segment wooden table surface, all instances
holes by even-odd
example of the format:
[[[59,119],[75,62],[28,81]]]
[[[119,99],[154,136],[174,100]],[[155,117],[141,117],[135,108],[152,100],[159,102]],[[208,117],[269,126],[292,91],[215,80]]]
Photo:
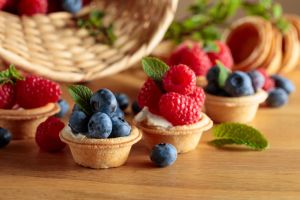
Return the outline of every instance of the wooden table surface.
[[[270,142],[270,148],[262,152],[234,148],[218,149],[207,145],[207,141],[212,140],[210,132],[205,133],[197,149],[190,153],[179,155],[177,161],[173,166],[165,168],[156,168],[150,163],[147,150],[142,142],[134,146],[126,165],[118,168],[102,170],[96,170],[80,167],[73,162],[69,149],[67,148],[61,153],[51,154],[40,151],[33,140],[21,141],[14,141],[5,148],[0,150],[0,199],[40,199],[44,200],[51,199],[171,199],[205,199],[224,200],[249,199],[296,200],[300,199],[300,92],[296,92],[290,98],[289,104],[279,109],[260,108],[256,118],[251,124],[263,132]],[[116,91],[122,91],[134,98],[144,78],[139,71],[131,71],[89,83],[88,86],[95,90],[102,87],[106,87]],[[289,75],[300,89],[300,70]],[[70,99],[65,91],[65,98]]]

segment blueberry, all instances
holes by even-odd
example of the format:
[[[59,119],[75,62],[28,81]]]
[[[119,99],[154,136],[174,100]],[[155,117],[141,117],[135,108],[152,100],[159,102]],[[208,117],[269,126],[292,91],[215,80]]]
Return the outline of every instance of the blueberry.
[[[74,111],[71,115],[69,121],[69,127],[71,128],[72,132],[76,134],[79,133],[86,133],[88,130],[88,124],[89,118],[84,112],[80,111]]]
[[[78,106],[80,105],[74,104],[72,111],[72,112],[77,111],[82,111],[80,107]]]
[[[114,95],[110,90],[106,89],[102,89],[93,94],[90,100],[90,103],[94,112],[101,112],[110,115],[114,112],[115,112],[118,106],[117,100],[116,99]]]
[[[129,98],[126,94],[122,93],[115,93],[115,96],[119,106],[121,109],[122,110],[124,110],[128,107],[129,103]]]
[[[92,115],[92,116],[88,124],[88,132],[86,136],[90,138],[96,138],[100,139],[107,138],[109,137],[112,131],[112,122],[110,118],[107,114],[99,112]]]
[[[177,151],[175,147],[173,145],[169,144],[162,143],[154,146],[151,152],[150,157],[151,161],[155,164],[160,167],[164,167],[173,164],[177,158]]]
[[[228,79],[226,81],[225,86],[224,88],[227,93],[234,97],[245,96],[253,95],[254,94],[254,90],[252,84],[252,82],[249,76],[245,73],[240,71],[236,71],[229,75]]]
[[[80,11],[82,7],[82,0],[63,0],[62,6],[64,10],[69,12],[72,13],[76,13]]]
[[[286,78],[283,77],[279,75],[274,75],[271,77],[275,82],[275,86],[278,88],[280,88],[284,90],[289,94],[295,91],[295,86],[291,81]]]
[[[259,72],[257,70],[253,70],[253,71],[247,73],[251,79],[252,83],[252,85],[255,91],[259,91],[257,90],[262,89],[263,85],[264,87],[265,80],[264,76]]]
[[[219,67],[215,66],[211,68],[210,68],[208,72],[207,73],[206,77],[208,81],[209,82],[213,82],[217,83],[220,70]]]
[[[113,125],[112,131],[110,137],[113,138],[118,137],[122,137],[129,136],[131,131],[131,126],[122,118],[118,117],[114,117],[110,120],[112,120],[112,127]]]
[[[282,106],[288,102],[288,94],[285,92],[286,91],[280,88],[276,88],[278,89],[275,89],[269,92],[269,95],[266,101],[266,104],[271,107],[278,107]]]
[[[0,148],[2,148],[9,144],[9,142],[10,142],[12,138],[12,134],[6,129],[2,128],[0,128]]]
[[[110,117],[112,118],[113,117],[119,117],[123,119],[124,119],[125,115],[124,117],[124,112],[118,107],[115,112],[111,113]]]
[[[65,100],[61,99],[58,101],[58,105],[60,106],[60,112],[56,114],[56,118],[57,117],[61,118],[65,116],[65,115],[68,111],[69,109],[69,105]]]
[[[229,96],[229,94],[218,86],[217,83],[211,82],[209,82],[207,86],[204,88],[205,92],[208,92],[206,93],[218,96],[227,96],[225,97]]]
[[[137,101],[134,101],[131,106],[133,113],[136,114],[140,112],[141,110],[140,106],[139,106]]]

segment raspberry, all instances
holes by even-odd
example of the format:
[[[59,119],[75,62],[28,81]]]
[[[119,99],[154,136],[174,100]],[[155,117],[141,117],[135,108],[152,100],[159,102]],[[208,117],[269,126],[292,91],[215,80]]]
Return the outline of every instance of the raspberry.
[[[200,119],[201,115],[201,109],[193,99],[186,95],[182,95],[174,92],[170,92],[165,94],[160,98],[159,105],[160,112],[162,115],[164,117],[174,125],[174,126],[179,125],[186,125],[195,123]]]
[[[13,84],[9,83],[6,83],[0,86],[0,109],[10,109],[14,106],[16,101],[15,94],[15,89]]]
[[[143,86],[139,92],[138,97],[138,103],[141,109],[142,108],[145,106],[147,106],[151,112],[155,114],[159,114],[159,108],[158,103],[159,105],[159,100],[162,94],[161,92],[155,83],[152,79],[147,79]]]
[[[185,44],[180,45],[171,55],[168,62],[170,66],[181,64],[184,64],[188,66],[195,72],[196,76],[205,76],[207,72],[212,66],[212,64],[209,58],[206,53],[202,50],[198,43],[194,43],[191,48],[188,44],[183,43]]]
[[[18,5],[18,11],[20,15],[26,15],[31,16],[37,14],[45,14],[47,13],[48,5],[48,1],[46,0],[20,0],[20,1]]]
[[[194,100],[199,107],[202,107],[204,103],[205,99],[205,94],[204,90],[200,87],[196,87],[194,92],[191,94],[187,96],[191,97]]]
[[[165,90],[169,92],[176,92],[182,94],[190,94],[194,92],[196,85],[196,77],[194,72],[187,66],[182,64],[178,64],[180,65],[173,66],[170,70],[165,73],[163,80],[163,85]]]
[[[36,142],[41,149],[48,152],[56,152],[62,150],[65,146],[66,144],[61,141],[59,137],[60,132],[64,127],[65,126],[63,122],[62,122],[57,118],[53,117],[49,117],[46,121],[40,124],[37,129],[35,138]]]
[[[275,83],[273,79],[269,76],[264,68],[261,68],[257,70],[258,72],[262,74],[265,79],[264,86],[263,84],[263,88],[265,91],[269,91],[275,88]]]
[[[0,0],[0,7],[1,11],[6,5],[7,3],[7,0]]]
[[[49,103],[56,103],[59,99],[62,92],[58,84],[49,80],[45,79],[41,77],[34,76],[30,75],[32,76],[27,76],[25,80],[18,80],[16,84],[16,96],[17,102],[21,107],[26,108],[35,108],[43,106]]]
[[[216,41],[217,46],[219,47],[219,51],[217,52],[208,52],[207,54],[211,61],[213,65],[216,65],[216,61],[218,60],[224,64],[224,66],[230,69],[232,68],[233,64],[233,58],[230,50],[229,47],[225,44],[219,41]]]

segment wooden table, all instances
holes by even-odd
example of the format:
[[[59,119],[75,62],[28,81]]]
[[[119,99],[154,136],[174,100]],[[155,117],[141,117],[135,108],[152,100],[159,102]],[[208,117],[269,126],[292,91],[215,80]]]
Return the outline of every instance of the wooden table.
[[[133,199],[207,199],[222,200],[249,199],[296,200],[300,198],[300,92],[296,92],[290,98],[289,104],[279,109],[260,108],[255,120],[251,124],[263,132],[270,142],[270,149],[260,152],[231,148],[217,149],[206,144],[211,139],[211,134],[207,132],[196,150],[186,154],[180,155],[173,166],[165,168],[156,168],[150,163],[147,150],[141,142],[133,148],[128,161],[126,165],[119,168],[104,170],[94,170],[81,167],[75,164],[67,148],[61,153],[51,154],[40,151],[33,140],[21,141],[14,141],[5,148],[0,150],[0,199],[43,199]],[[131,97],[135,97],[144,77],[140,72],[131,71],[93,82],[87,85],[94,89],[106,87],[116,91],[127,92]],[[300,70],[289,75],[300,89]],[[67,99],[70,100],[69,96],[65,93]]]

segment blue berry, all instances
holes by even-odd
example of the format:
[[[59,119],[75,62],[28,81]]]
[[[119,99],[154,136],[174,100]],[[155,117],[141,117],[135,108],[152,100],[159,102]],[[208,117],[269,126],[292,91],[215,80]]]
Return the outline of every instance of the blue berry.
[[[224,88],[227,93],[234,97],[247,96],[252,95],[254,94],[254,90],[252,84],[252,82],[249,76],[245,73],[240,71],[236,71],[229,75],[228,79],[226,81],[225,86]]]
[[[79,133],[86,133],[88,130],[88,124],[89,118],[84,112],[80,111],[74,111],[71,115],[69,121],[69,127],[71,128],[72,132],[76,134]]]
[[[218,96],[225,96],[225,97],[229,96],[227,92],[226,94],[226,91],[225,91],[218,86],[217,83],[213,82],[209,82],[207,86],[204,88],[205,92],[208,92],[206,93]]]
[[[110,135],[112,131],[112,122],[110,118],[107,114],[99,112],[92,115],[92,116],[88,124],[88,132],[86,136],[90,138],[95,138],[99,139],[108,138]]]
[[[279,75],[274,75],[271,77],[275,82],[275,86],[278,88],[280,88],[284,90],[289,94],[295,91],[295,86],[291,81],[286,78],[283,77]]]
[[[276,88],[278,89],[275,89],[269,92],[269,95],[266,101],[266,105],[272,107],[278,107],[282,106],[288,102],[288,94],[285,92],[286,91],[280,88]]]
[[[129,98],[126,94],[122,93],[115,93],[115,96],[119,106],[121,110],[124,110],[128,107],[129,103]]]
[[[210,68],[208,72],[207,73],[206,77],[208,81],[209,82],[213,82],[217,83],[218,82],[218,78],[220,71],[219,67],[215,66],[211,68]]]
[[[91,105],[94,112],[101,112],[110,115],[114,112],[115,112],[118,107],[118,104],[116,99],[114,95],[110,90],[106,89],[102,89],[93,94],[90,100],[90,105]]]
[[[115,117],[119,117],[123,119],[124,119],[125,115],[124,117],[124,112],[118,107],[115,112],[111,113],[110,117],[112,118]]]
[[[74,104],[72,111],[72,112],[77,111],[82,111],[79,106],[80,105]]]
[[[253,71],[247,73],[251,79],[252,83],[252,85],[255,91],[259,91],[257,90],[262,89],[263,85],[264,87],[265,80],[264,76],[259,72],[257,70],[253,70]]]
[[[9,144],[9,142],[10,142],[12,138],[12,134],[6,129],[2,128],[0,128],[0,148],[2,148]]]
[[[55,115],[55,116],[60,118],[64,117],[66,113],[67,113],[69,109],[69,105],[65,100],[61,99],[58,101],[58,105],[60,106],[60,112]]]
[[[122,118],[118,117],[114,117],[110,120],[112,120],[112,127],[113,125],[112,131],[110,137],[113,138],[118,137],[122,137],[129,136],[131,131],[131,126]]]
[[[156,165],[160,167],[165,167],[173,164],[177,158],[177,151],[175,147],[171,144],[168,144],[162,143],[154,146],[151,152],[150,157],[151,161]]]
[[[141,110],[140,106],[139,106],[137,101],[135,101],[133,102],[131,107],[134,114],[136,114],[140,112]]]
[[[63,2],[62,6],[65,11],[72,13],[74,13],[74,14],[80,11],[82,7],[82,0],[63,0]]]

